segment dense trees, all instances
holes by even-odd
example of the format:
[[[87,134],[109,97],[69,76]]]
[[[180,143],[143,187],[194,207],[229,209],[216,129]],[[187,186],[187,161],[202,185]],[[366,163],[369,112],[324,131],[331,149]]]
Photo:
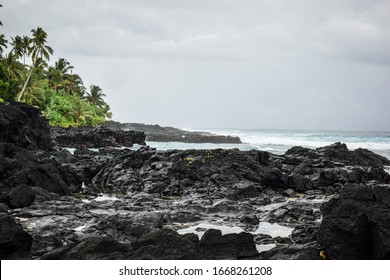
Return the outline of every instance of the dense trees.
[[[52,125],[67,126],[92,125],[96,125],[111,117],[110,107],[103,99],[105,95],[102,89],[96,85],[91,85],[88,93],[79,74],[73,74],[74,68],[69,61],[64,58],[60,58],[52,65],[48,65],[48,61],[53,53],[53,49],[47,44],[47,34],[42,28],[38,28],[31,30],[32,36],[16,36],[10,39],[10,46],[2,33],[0,36],[0,102],[14,100],[24,102],[39,107]],[[26,56],[31,64],[26,66]],[[4,53],[8,46],[9,47],[9,53]]]

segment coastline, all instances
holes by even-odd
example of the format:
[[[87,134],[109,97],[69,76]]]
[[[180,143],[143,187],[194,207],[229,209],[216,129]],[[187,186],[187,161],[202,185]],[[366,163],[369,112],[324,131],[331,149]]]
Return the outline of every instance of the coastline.
[[[133,149],[106,147],[90,150],[96,144],[87,142],[108,138],[116,143],[123,135],[120,131],[100,138],[95,130],[89,130],[83,147],[77,138],[67,138],[67,144],[74,139],[76,147],[73,154],[51,142],[49,126],[36,109],[23,105],[0,105],[0,152],[0,166],[3,171],[0,183],[1,195],[1,221],[9,226],[1,228],[2,241],[11,231],[24,238],[6,240],[12,247],[2,252],[1,259],[210,259],[367,259],[383,259],[390,251],[390,242],[376,233],[388,231],[389,220],[390,174],[384,169],[390,164],[389,160],[366,149],[349,150],[345,144],[338,143],[314,149],[295,146],[281,155],[258,150],[242,151],[235,149],[212,149],[160,150],[143,145]],[[145,135],[131,133],[124,135],[129,143],[144,142]],[[353,215],[356,211],[363,215]]]

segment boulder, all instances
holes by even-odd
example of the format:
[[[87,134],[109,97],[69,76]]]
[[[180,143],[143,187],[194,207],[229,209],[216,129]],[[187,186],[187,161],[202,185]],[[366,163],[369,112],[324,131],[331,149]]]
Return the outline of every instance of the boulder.
[[[166,229],[158,230],[143,236],[138,240],[131,243],[132,249],[129,259],[146,259],[163,260],[186,259],[199,259],[198,244],[199,238],[194,234],[181,235],[174,231]]]
[[[32,236],[23,230],[22,226],[16,223],[15,220],[6,213],[0,213],[0,259],[22,259],[29,258],[30,250],[33,242]]]
[[[222,232],[220,230],[212,229],[208,229],[204,234],[200,240],[199,247],[202,258],[207,259],[239,259],[251,257],[258,255],[258,252],[256,248],[253,235],[249,233],[244,232],[236,234],[230,234],[222,235]]]
[[[30,205],[34,202],[35,198],[35,195],[31,187],[30,187],[26,185],[21,185],[12,189],[8,194],[8,206],[11,208],[18,208],[25,207]]]
[[[377,185],[371,186],[359,184],[351,184],[346,186],[341,191],[339,197],[335,197],[321,207],[323,218],[319,231],[317,239],[328,259],[390,259],[390,185]]]

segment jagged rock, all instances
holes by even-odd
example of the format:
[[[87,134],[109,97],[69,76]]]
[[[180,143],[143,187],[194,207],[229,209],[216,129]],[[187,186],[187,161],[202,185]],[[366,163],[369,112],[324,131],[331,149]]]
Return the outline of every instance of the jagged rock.
[[[390,201],[388,187],[380,184],[390,183],[390,175],[382,168],[389,160],[362,149],[349,151],[345,145],[340,143],[317,149],[294,147],[284,155],[275,155],[262,151],[214,150],[157,151],[148,147],[142,147],[137,151],[107,147],[92,151],[86,148],[95,145],[131,145],[127,138],[120,138],[126,133],[121,131],[109,132],[107,128],[81,128],[80,137],[73,138],[78,130],[64,130],[64,145],[82,147],[72,154],[68,151],[51,149],[51,144],[44,145],[48,132],[41,123],[36,131],[23,114],[28,114],[16,107],[9,116],[21,116],[28,128],[13,131],[9,124],[18,122],[0,114],[0,127],[17,136],[11,137],[4,134],[0,140],[0,212],[20,219],[24,227],[34,238],[31,254],[34,258],[55,259],[213,259],[264,258],[271,259],[366,258],[389,259],[389,208]],[[269,236],[257,236],[256,242],[262,244],[288,244],[258,255],[252,235],[248,233],[222,235],[218,230],[205,230],[210,227],[201,223],[215,223],[222,226],[238,225],[252,233],[259,221],[288,223],[296,227],[290,238],[273,238]],[[326,194],[340,193],[340,197],[333,199],[323,207],[324,220],[317,238],[318,226],[321,215],[319,208]],[[205,232],[201,242],[195,234],[181,235],[166,228],[191,232],[196,222],[195,231]],[[7,255],[7,259],[28,256],[29,249],[23,249]],[[344,187],[350,183],[363,184],[352,187]],[[35,116],[31,119],[41,122],[41,117]],[[21,136],[24,132],[28,136],[26,141]],[[53,129],[54,135],[61,129]]]
[[[40,114],[39,110],[25,104],[20,103],[4,104],[0,104],[0,179],[1,185],[0,192],[0,196],[4,196],[17,187],[21,185],[25,185],[47,189],[48,191],[66,195],[78,190],[81,186],[81,179],[75,174],[71,168],[56,161],[50,136],[49,126],[47,120]]]
[[[40,110],[22,103],[15,103],[10,104],[2,103],[0,105],[0,142],[5,142],[12,143],[22,148],[31,149],[38,148],[44,150],[48,150],[52,148],[53,144],[50,137],[48,121],[40,114]]]
[[[352,184],[344,187],[339,196],[332,199],[321,207],[323,218],[318,235],[318,241],[321,245],[327,257],[331,259],[390,259],[390,185],[375,185],[373,186]]]
[[[294,147],[288,150],[285,154],[287,156],[292,156],[304,158],[313,160],[321,158],[325,160],[336,162],[340,162],[344,164],[352,166],[356,165],[363,166],[377,166],[390,165],[390,161],[384,157],[376,154],[368,150],[364,149],[357,149],[353,151],[348,150],[347,145],[343,143],[338,142],[331,145],[315,149],[315,150],[307,148],[298,147]]]
[[[14,219],[10,217],[7,213],[0,213],[0,259],[24,259],[30,257],[30,251],[32,244],[32,239],[31,235],[24,231],[20,225],[16,223]]]
[[[27,162],[22,167],[22,169],[15,171],[13,175],[4,180],[4,185],[10,188],[14,188],[21,185],[28,185],[48,190],[50,192],[62,195],[68,195],[73,192],[78,191],[81,187],[81,180],[74,174],[62,166],[51,163],[45,163]]]
[[[295,228],[294,229],[291,235],[291,238],[294,243],[299,244],[303,244],[310,243],[316,241],[319,228],[319,225],[310,225],[312,224],[307,225],[303,224],[304,225],[300,225]]]
[[[117,147],[131,147],[135,144],[145,145],[145,133],[138,131],[132,131],[112,130],[102,126],[96,127],[80,127],[76,128],[68,127],[70,128],[52,127],[51,131],[53,139],[57,145],[62,147],[83,148]]]

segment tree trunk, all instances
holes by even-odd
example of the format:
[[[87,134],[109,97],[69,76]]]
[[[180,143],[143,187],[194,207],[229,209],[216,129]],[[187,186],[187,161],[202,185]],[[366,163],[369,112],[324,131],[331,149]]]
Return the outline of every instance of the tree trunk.
[[[22,90],[17,98],[17,101],[20,102],[21,98],[22,100],[23,94],[26,88],[28,83],[33,71],[35,62],[33,62],[30,72],[23,86]]]

